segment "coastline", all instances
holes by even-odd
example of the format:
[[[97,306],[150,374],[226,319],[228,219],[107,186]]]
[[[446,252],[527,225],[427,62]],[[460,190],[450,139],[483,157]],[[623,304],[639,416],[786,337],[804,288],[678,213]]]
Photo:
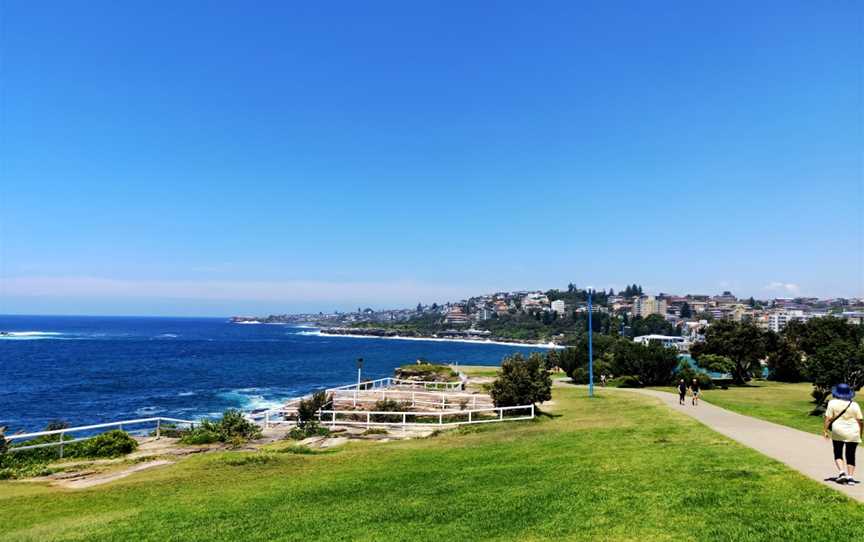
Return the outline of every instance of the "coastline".
[[[472,344],[511,346],[530,348],[553,349],[564,349],[567,347],[551,343],[523,343],[502,341],[498,341],[487,339],[442,338],[434,337],[411,337],[395,335],[389,336],[384,336],[364,334],[332,333],[326,333],[317,328],[317,331],[303,331],[297,333],[305,335],[328,337],[345,337],[354,338],[377,339],[441,342],[456,342]]]

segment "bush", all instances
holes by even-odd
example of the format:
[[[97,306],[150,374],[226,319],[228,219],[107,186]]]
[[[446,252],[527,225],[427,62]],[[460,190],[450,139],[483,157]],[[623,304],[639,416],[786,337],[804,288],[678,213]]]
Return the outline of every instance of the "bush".
[[[384,399],[376,402],[373,409],[374,411],[383,412],[401,412],[406,410],[409,408],[407,404],[388,399]],[[400,414],[391,415],[383,414],[373,414],[370,421],[382,423],[396,423],[402,421],[402,415]]]
[[[642,388],[643,386],[642,382],[635,376],[629,375],[620,377],[617,381],[617,387],[622,388]]]
[[[244,417],[240,411],[235,409],[230,409],[224,412],[221,420],[218,425],[219,429],[220,441],[227,442],[233,438],[238,437],[245,440],[256,439],[261,437],[261,428],[257,425]]]
[[[624,339],[617,341],[612,350],[613,361],[612,366],[615,374],[630,375],[634,376],[644,385],[666,385],[672,381],[674,371],[679,365],[678,353],[675,349],[665,347],[660,344],[653,342],[647,346]]]
[[[186,432],[180,439],[181,443],[189,445],[204,445],[219,442],[219,434],[211,429],[203,426],[199,426],[192,430]]]
[[[116,457],[128,454],[136,450],[138,446],[138,442],[122,430],[113,430],[98,435],[85,441],[67,446],[65,455],[72,457]]]
[[[245,418],[239,410],[229,409],[224,412],[222,418],[216,421],[203,420],[198,427],[186,433],[181,439],[181,443],[196,445],[218,442],[229,443],[236,446],[248,440],[253,440],[261,437],[261,429],[257,425]]]
[[[330,434],[330,430],[325,427],[322,427],[315,423],[311,423],[301,427],[299,426],[292,428],[286,436],[286,438],[294,440],[302,440],[306,438],[317,436],[327,436]]]
[[[769,369],[769,379],[784,382],[801,382],[806,380],[805,369],[801,353],[788,341],[784,340],[780,340],[777,348],[768,355],[766,362]]]
[[[8,448],[8,442],[5,437],[5,427],[0,427],[0,455],[5,454]]]
[[[715,388],[714,383],[710,376],[704,373],[697,373],[696,378],[701,390],[709,390]],[[692,377],[687,383],[692,383]]]
[[[233,466],[241,466],[266,464],[274,461],[277,457],[272,454],[259,452],[253,453],[235,453],[223,458],[223,461],[227,464]]]
[[[312,423],[317,423],[316,419],[317,413],[327,405],[331,400],[324,391],[318,391],[313,393],[310,399],[301,400],[298,406],[298,426],[303,427],[307,424]]]
[[[494,382],[491,388],[491,396],[496,407],[528,405],[546,401],[551,399],[551,378],[549,373],[544,367],[543,357],[535,353],[526,359],[520,354],[516,354],[503,360],[499,375]]]

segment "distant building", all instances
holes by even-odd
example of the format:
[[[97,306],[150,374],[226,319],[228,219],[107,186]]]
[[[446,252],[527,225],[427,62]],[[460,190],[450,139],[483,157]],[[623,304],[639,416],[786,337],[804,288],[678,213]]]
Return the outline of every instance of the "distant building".
[[[522,310],[526,312],[532,310],[541,310],[549,305],[548,297],[544,294],[540,293],[529,293],[522,298]]]
[[[680,351],[688,351],[689,343],[685,337],[677,336],[670,336],[654,334],[648,335],[635,337],[632,341],[648,346],[651,342],[656,342],[661,344],[665,347],[678,349]]]
[[[812,318],[822,316],[821,314],[811,314],[807,313],[802,310],[786,310],[769,313],[767,316],[767,326],[771,331],[778,332],[782,331],[791,321],[806,321]]]
[[[447,313],[444,319],[445,323],[452,324],[465,324],[469,323],[469,318],[465,313],[462,307],[458,305],[454,305]]]
[[[552,311],[553,311],[561,316],[565,316],[567,309],[567,305],[564,300],[556,300],[551,303],[551,307]]]
[[[655,314],[665,316],[667,311],[667,303],[665,299],[658,299],[653,296],[638,296],[633,298],[633,307],[632,311],[635,316],[639,316],[644,318],[650,315]]]

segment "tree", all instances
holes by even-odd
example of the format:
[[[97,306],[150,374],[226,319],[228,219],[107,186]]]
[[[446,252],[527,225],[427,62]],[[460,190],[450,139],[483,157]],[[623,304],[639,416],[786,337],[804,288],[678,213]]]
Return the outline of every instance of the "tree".
[[[637,377],[642,385],[666,385],[672,380],[674,371],[679,363],[677,351],[671,348],[667,348],[656,342],[652,342],[647,346],[627,340],[618,340],[612,350],[612,369],[616,375],[629,375]]]
[[[752,308],[755,308],[756,306],[756,300],[751,296],[748,301],[748,305]]]
[[[684,302],[681,307],[680,312],[680,317],[683,318],[691,318],[692,316],[692,310],[690,306],[687,302]]]
[[[769,369],[769,379],[784,382],[800,382],[805,380],[805,368],[803,362],[801,353],[795,346],[785,339],[780,339],[774,347],[769,347],[770,352],[767,358],[767,365]]]
[[[679,335],[678,331],[673,324],[668,321],[662,315],[652,314],[644,318],[638,316],[634,318],[631,324],[631,328],[633,336],[639,336],[655,334],[666,335]]]
[[[725,356],[713,354],[703,354],[697,362],[698,366],[708,371],[720,373],[732,373],[735,368],[735,364],[731,359]]]
[[[830,316],[819,318],[814,318],[805,322],[796,320],[789,322],[783,332],[783,336],[802,352],[809,356],[814,354],[818,349],[827,345],[836,340],[846,341],[853,345],[859,345],[864,337],[864,326],[851,324],[842,319]]]
[[[855,344],[841,339],[835,339],[826,345],[819,347],[812,355],[808,356],[806,365],[808,374],[812,377],[814,386],[814,397],[819,393],[826,395],[832,386],[841,383],[847,383],[854,389],[859,389],[864,383],[864,346]]]
[[[317,425],[316,417],[319,410],[329,403],[331,399],[327,395],[325,391],[317,391],[308,399],[301,400],[297,410],[298,420],[297,424],[301,429],[305,429],[309,426],[313,426]]]
[[[708,354],[714,354],[727,357],[735,363],[731,372],[735,384],[743,384],[761,369],[759,361],[766,353],[766,338],[764,332],[751,322],[738,322],[722,320],[714,323],[707,329],[704,342],[698,343],[691,346],[691,353],[698,364],[701,356]]]
[[[418,302],[416,309],[417,314],[422,312],[422,304]]]
[[[545,368],[542,356],[536,352],[526,359],[518,353],[504,359],[498,376],[491,386],[490,394],[496,407],[529,405],[546,401],[551,399],[551,389],[552,381],[549,373]]]

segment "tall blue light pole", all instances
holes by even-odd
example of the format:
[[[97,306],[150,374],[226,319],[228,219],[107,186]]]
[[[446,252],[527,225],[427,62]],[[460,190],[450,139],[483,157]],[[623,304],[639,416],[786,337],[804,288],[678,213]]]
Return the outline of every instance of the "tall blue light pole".
[[[592,294],[591,290],[588,290],[588,352],[589,358],[588,362],[589,382],[589,397],[593,397],[593,354],[592,325]]]

